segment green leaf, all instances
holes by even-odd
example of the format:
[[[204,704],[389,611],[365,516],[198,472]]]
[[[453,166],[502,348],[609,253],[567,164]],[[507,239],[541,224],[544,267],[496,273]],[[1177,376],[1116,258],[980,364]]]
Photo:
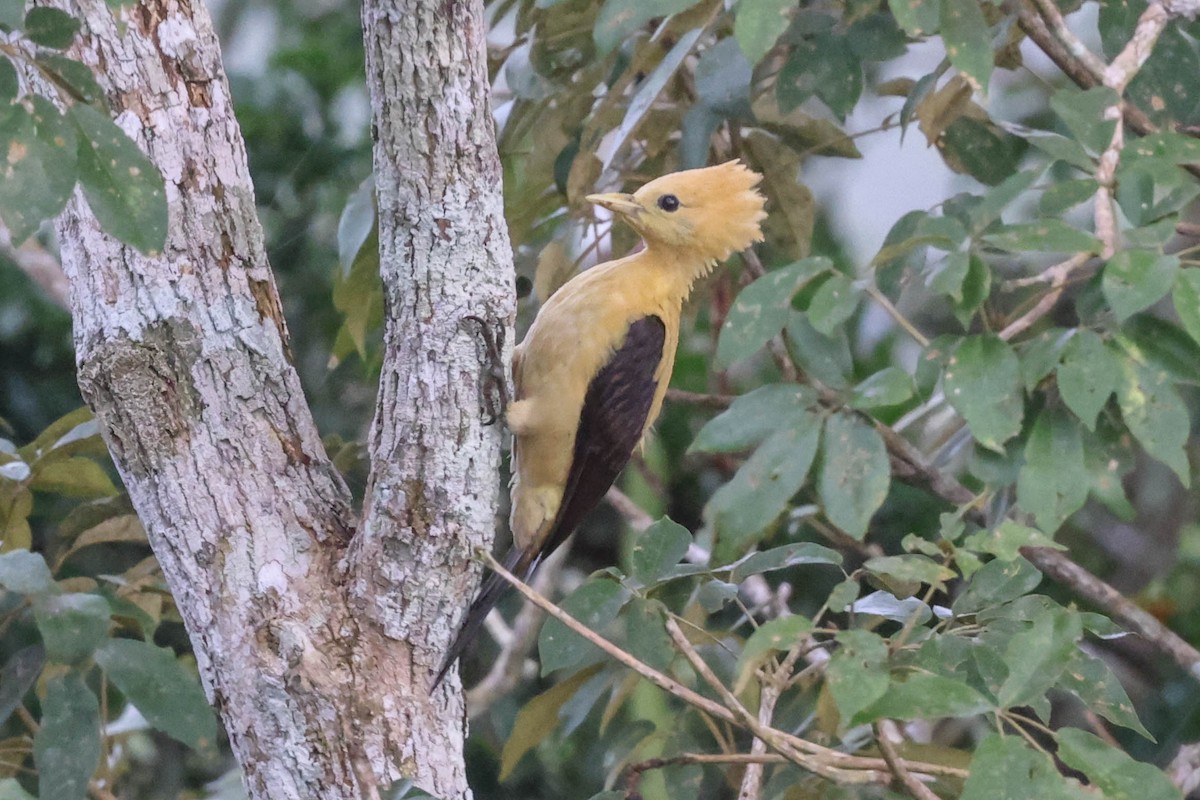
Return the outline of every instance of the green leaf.
[[[88,793],[88,782],[97,767],[101,753],[99,705],[96,697],[87,687],[79,673],[68,673],[49,680],[42,706],[41,726],[34,739],[34,756],[38,771],[38,792],[40,798],[59,800],[84,800]]]
[[[851,406],[860,410],[864,410],[898,405],[908,400],[913,396],[915,387],[912,377],[905,371],[897,367],[888,367],[868,377],[855,387],[850,402]]]
[[[1071,515],[1083,506],[1088,494],[1088,474],[1084,462],[1083,444],[1078,422],[1061,411],[1048,407],[1040,412],[1033,426],[1024,450],[1025,462],[1019,474],[1017,484],[1017,498],[1021,508],[1034,515],[1040,529],[1053,532]]]
[[[753,354],[782,330],[789,320],[792,298],[800,289],[817,276],[832,269],[832,263],[824,257],[811,257],[764,275],[742,290],[730,309],[722,328],[715,361],[719,367],[726,367]]]
[[[758,627],[746,642],[738,658],[734,671],[736,678],[734,686],[735,693],[741,693],[753,678],[754,672],[770,652],[788,651],[810,633],[813,627],[812,622],[804,616],[791,615],[771,620]]]
[[[1172,298],[1175,310],[1185,330],[1196,342],[1200,344],[1200,269],[1185,269],[1178,272]]]
[[[733,601],[737,597],[739,589],[738,585],[717,579],[705,581],[697,590],[696,599],[707,612],[714,613],[723,609],[726,604]]]
[[[213,749],[216,743],[217,723],[196,676],[183,667],[169,648],[160,648],[144,641],[127,639],[110,639],[95,651],[95,659],[113,682],[151,725],[195,750]]]
[[[53,119],[45,119],[47,107],[56,118],[58,113],[42,98],[35,98],[33,115],[20,105],[12,105],[0,114],[0,151],[7,154],[6,167],[0,185],[0,216],[10,228],[14,242],[21,242],[36,231],[40,224],[60,212],[74,186],[75,177],[74,156],[69,149],[74,140],[55,135]]]
[[[730,579],[735,584],[741,583],[748,576],[804,564],[821,564],[838,566],[842,565],[842,557],[838,552],[827,547],[809,542],[794,543],[752,554],[739,562],[732,568]]]
[[[1076,649],[1059,679],[1059,686],[1074,695],[1089,708],[1111,722],[1133,730],[1152,742],[1154,738],[1141,722],[1132,703],[1117,677],[1105,662]]]
[[[842,413],[832,415],[826,420],[818,490],[826,516],[836,525],[854,538],[862,539],[866,534],[871,518],[886,499],[890,485],[890,467],[885,444],[876,430],[856,416]]]
[[[621,609],[630,599],[630,592],[619,583],[606,577],[597,577],[589,580],[561,602],[560,607],[591,630],[596,631],[602,629],[616,618]],[[556,619],[549,619],[544,625],[539,636],[539,650],[541,657],[541,674],[546,675],[558,669],[577,664],[595,650],[593,646]]]
[[[1121,381],[1121,362],[1104,344],[1099,335],[1088,329],[1078,329],[1065,349],[1062,362],[1057,373],[1057,382],[1062,399],[1069,409],[1076,414],[1088,429],[1094,431],[1097,417]]]
[[[695,0],[606,0],[596,19],[593,36],[599,55],[604,56],[627,39],[640,28],[653,19],[667,16],[684,10],[695,4]]]
[[[1020,431],[1024,411],[1019,361],[1008,345],[993,334],[965,337],[952,356],[944,375],[945,393],[950,404],[964,417],[976,441],[993,451],[1002,452],[1003,443]]]
[[[813,327],[826,336],[831,335],[835,329],[851,317],[858,306],[860,294],[851,279],[840,273],[835,273],[819,287],[813,297],[808,310],[808,318]]]
[[[841,390],[848,386],[848,377],[853,369],[853,359],[850,351],[849,338],[844,328],[837,328],[831,336],[825,336],[812,327],[803,313],[794,311],[788,319],[784,340],[789,354],[803,373],[830,388]]]
[[[1002,736],[994,733],[987,736],[976,748],[970,764],[970,772],[960,800],[1061,800],[1095,800],[1093,793],[1082,789],[1075,781],[1061,776],[1049,756],[1026,746],[1020,736]]]
[[[938,28],[940,9],[940,3],[933,0],[889,0],[888,5],[898,23],[909,36],[916,38],[935,33]]]
[[[1049,328],[1019,346],[1019,355],[1023,380],[1027,391],[1033,393],[1041,382],[1058,366],[1064,351],[1076,332],[1072,329]]]
[[[667,669],[674,657],[675,651],[670,637],[665,628],[665,606],[659,601],[635,597],[628,605],[620,617],[625,621],[626,646],[630,653],[646,664],[661,671]]]
[[[104,94],[90,68],[78,61],[56,54],[42,51],[36,55],[35,60],[44,73],[58,86],[78,101],[85,103],[104,103]]]
[[[910,720],[915,719],[931,719],[947,717],[969,717],[989,710],[993,707],[984,696],[963,682],[936,675],[924,674],[913,674],[906,681],[899,683],[893,682],[881,698],[859,712],[848,722],[851,726],[882,719]]]
[[[1190,425],[1187,408],[1166,373],[1126,358],[1123,364],[1122,380],[1117,388],[1117,396],[1123,419],[1131,432],[1148,454],[1170,467],[1178,476],[1186,488],[1190,483],[1190,468],[1184,448],[1190,432]]]
[[[92,498],[116,496],[119,491],[103,468],[93,460],[82,457],[72,457],[64,459],[50,461],[36,467],[30,485],[34,490],[74,497]]]
[[[338,257],[343,276],[348,276],[360,251],[376,225],[375,188],[373,176],[368,176],[349,197],[339,219],[337,234]]]
[[[1021,547],[1048,547],[1064,551],[1066,547],[1055,542],[1039,530],[1022,525],[1011,520],[1006,520],[991,530],[977,532],[967,537],[963,544],[969,549],[994,555],[1002,561],[1011,561],[1017,557]]]
[[[700,103],[715,113],[725,117],[750,118],[750,86],[754,70],[733,38],[725,38],[705,50],[696,66],[694,74],[695,86]]]
[[[499,781],[506,780],[523,756],[547,737],[558,725],[560,709],[600,668],[598,664],[578,672],[529,700],[516,715],[511,733],[504,746],[501,756]]]
[[[915,597],[898,598],[888,591],[879,590],[856,600],[851,604],[851,609],[854,613],[881,617],[903,623],[915,620],[917,624],[924,624],[933,614],[928,605]]]
[[[944,582],[955,577],[954,571],[924,555],[914,554],[871,557],[862,567],[869,572],[903,582],[943,586]]]
[[[834,586],[827,599],[826,603],[830,611],[837,613],[843,612],[856,600],[861,589],[859,582],[852,578],[847,578]]]
[[[59,50],[69,47],[80,28],[80,22],[70,15],[56,8],[44,7],[35,7],[28,12],[25,19],[25,36],[36,44]]]
[[[1040,212],[1047,217],[1051,217],[1062,214],[1068,210],[1079,205],[1093,197],[1098,189],[1098,185],[1094,179],[1089,178],[1056,182],[1047,189],[1040,198],[1038,207]]]
[[[1025,140],[1009,133],[990,119],[979,119],[964,114],[953,120],[941,134],[936,143],[945,163],[956,172],[969,175],[984,184],[995,186],[1015,175],[1028,146]]]
[[[847,37],[831,31],[824,31],[819,34],[795,42],[777,77],[776,92],[779,108],[785,113],[791,113],[815,93],[842,120],[852,111],[863,91],[863,74],[861,62]]]
[[[941,0],[939,17],[940,29],[945,45],[947,56],[953,66],[966,76],[976,90],[986,94],[993,65],[993,55],[990,29],[983,15],[980,4],[974,0]]]
[[[983,241],[1001,250],[1017,253],[1033,252],[1075,253],[1080,252],[1099,252],[1101,242],[1093,235],[1077,229],[1058,219],[1042,219],[1035,222],[1023,223],[1002,226],[994,232],[982,236]]]
[[[807,412],[802,419],[769,437],[742,466],[730,481],[714,493],[705,513],[713,522],[717,535],[716,557],[720,560],[731,559],[762,538],[762,534],[785,512],[791,499],[803,485],[813,461],[820,438],[819,417]]]
[[[1095,735],[1073,728],[1063,728],[1056,732],[1059,744],[1057,755],[1065,764],[1086,774],[1093,785],[1103,792],[1104,800],[1180,800],[1180,792],[1161,769],[1153,765],[1136,761],[1124,752],[1112,747]]]
[[[168,217],[163,178],[155,165],[140,151],[135,143],[103,113],[88,105],[77,103],[67,112],[76,125],[79,136],[79,179],[89,206],[106,232],[149,256],[161,251],[166,241]]]
[[[45,649],[39,645],[30,645],[19,650],[7,658],[0,671],[0,726],[5,723],[37,681],[45,664]]]
[[[1034,619],[1031,627],[1012,636],[1005,651],[1004,660],[1009,672],[996,697],[1003,708],[1028,704],[1043,696],[1056,682],[1074,656],[1077,641],[1082,637],[1082,625],[1078,614],[1062,608],[1051,608]]]
[[[1104,118],[1106,110],[1118,102],[1117,93],[1106,87],[1096,87],[1084,91],[1061,87],[1052,94],[1049,105],[1060,117],[1077,140],[1093,153],[1102,153],[1111,142],[1116,121]]]
[[[953,608],[955,615],[968,615],[1002,604],[1024,595],[1036,588],[1042,579],[1042,574],[1032,564],[1022,557],[1009,561],[998,559],[989,562],[976,572],[964,591],[954,602]]]
[[[22,549],[0,554],[0,587],[19,594],[31,595],[56,591],[56,586],[52,575],[42,555]]]
[[[0,0],[0,26],[6,27],[9,31],[19,31],[23,23],[25,0]]]
[[[662,518],[654,523],[637,537],[631,555],[631,574],[643,583],[649,585],[663,577],[683,558],[692,542],[692,536],[686,528],[667,518]]]
[[[1179,267],[1179,257],[1172,255],[1164,255],[1148,251],[1124,250],[1114,255],[1105,266],[1102,281],[1102,291],[1119,322],[1159,301],[1173,287]]]
[[[967,252],[958,251],[947,254],[944,259],[930,270],[927,277],[927,284],[933,291],[945,295],[960,303],[962,299],[962,287],[969,271],[971,254]]]
[[[839,632],[836,637],[840,646],[834,652],[828,663],[825,674],[828,687],[839,712],[843,727],[863,709],[878,701],[889,688],[889,653],[887,644],[881,636],[865,630],[853,629]]]
[[[972,232],[981,233],[994,222],[1001,218],[1002,214],[1017,198],[1031,187],[1044,174],[1044,169],[1029,169],[1012,175],[988,191],[980,202],[969,213]]]
[[[756,64],[765,56],[788,25],[789,14],[795,7],[793,0],[757,0],[753,2],[743,2],[738,5],[734,28],[734,35],[746,58],[752,64]]]
[[[96,594],[72,593],[67,594],[37,597],[33,605],[37,626],[42,636],[48,660],[69,664],[77,663],[91,656],[93,652],[107,637],[110,624],[110,608],[104,598]]]
[[[731,453],[744,451],[756,446],[780,428],[802,423],[808,407],[816,402],[816,393],[807,387],[791,384],[773,384],[761,387],[736,398],[729,408],[714,418],[702,428],[689,447],[688,452],[717,453]]]

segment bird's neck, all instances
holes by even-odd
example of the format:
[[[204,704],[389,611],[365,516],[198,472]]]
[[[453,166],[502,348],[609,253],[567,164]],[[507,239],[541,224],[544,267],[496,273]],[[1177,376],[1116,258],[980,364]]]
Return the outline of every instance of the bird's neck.
[[[706,257],[702,254],[687,248],[647,242],[646,247],[639,255],[645,262],[644,267],[656,271],[668,293],[682,302],[687,299],[696,281],[708,275],[717,264],[716,259]]]

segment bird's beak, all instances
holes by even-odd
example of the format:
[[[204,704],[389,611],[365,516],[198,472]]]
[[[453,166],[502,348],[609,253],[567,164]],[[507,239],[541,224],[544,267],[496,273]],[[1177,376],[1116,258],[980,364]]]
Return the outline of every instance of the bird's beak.
[[[644,210],[631,194],[613,193],[607,194],[596,194],[585,196],[587,201],[629,218],[635,218]]]

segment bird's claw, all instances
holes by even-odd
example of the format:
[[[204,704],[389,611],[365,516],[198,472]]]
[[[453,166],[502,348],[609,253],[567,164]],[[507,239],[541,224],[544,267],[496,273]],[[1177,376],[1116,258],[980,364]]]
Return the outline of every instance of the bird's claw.
[[[486,415],[482,423],[486,426],[493,425],[503,416],[509,403],[510,398],[503,356],[505,337],[505,326],[501,323],[491,324],[480,316],[468,315],[463,320],[473,322],[479,327],[479,335],[484,348],[484,366],[479,387],[481,407]]]

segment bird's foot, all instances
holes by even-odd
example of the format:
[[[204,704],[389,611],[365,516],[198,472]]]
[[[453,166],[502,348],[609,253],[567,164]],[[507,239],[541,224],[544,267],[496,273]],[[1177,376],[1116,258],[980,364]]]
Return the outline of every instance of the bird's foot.
[[[479,316],[469,315],[462,319],[475,323],[479,330],[479,338],[483,346],[484,360],[479,389],[480,395],[480,404],[484,414],[483,424],[490,426],[503,416],[509,404],[510,396],[503,356],[506,329],[503,322],[490,323]]]

